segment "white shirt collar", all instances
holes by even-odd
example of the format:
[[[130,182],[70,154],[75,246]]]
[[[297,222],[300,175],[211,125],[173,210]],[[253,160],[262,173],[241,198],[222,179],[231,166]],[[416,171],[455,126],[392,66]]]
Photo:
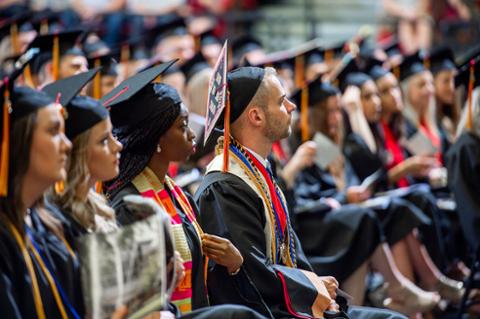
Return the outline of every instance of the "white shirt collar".
[[[244,148],[250,152],[263,166],[267,168],[268,166],[268,161],[269,160],[265,159],[257,153],[252,150],[251,149],[244,146]]]

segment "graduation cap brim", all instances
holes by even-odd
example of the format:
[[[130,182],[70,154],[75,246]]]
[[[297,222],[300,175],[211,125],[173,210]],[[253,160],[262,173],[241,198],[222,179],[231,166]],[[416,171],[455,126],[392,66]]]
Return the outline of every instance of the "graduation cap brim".
[[[48,95],[54,99],[58,96],[56,95],[60,93],[60,98],[59,103],[66,107],[70,101],[77,95],[88,82],[92,80],[95,75],[102,69],[98,67],[83,73],[79,74],[60,80],[54,82],[44,87],[42,91],[46,92]]]
[[[175,63],[179,60],[177,59],[159,65],[143,71],[123,81],[116,87],[110,92],[100,99],[100,101],[104,106],[108,108],[120,103],[128,100],[149,83],[157,77],[163,73]]]

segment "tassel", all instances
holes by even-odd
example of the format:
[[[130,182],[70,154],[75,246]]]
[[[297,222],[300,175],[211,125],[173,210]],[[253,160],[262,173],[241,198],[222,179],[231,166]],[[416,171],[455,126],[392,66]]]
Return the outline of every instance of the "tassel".
[[[474,72],[475,66],[475,61],[472,59],[470,62],[469,87],[468,85],[468,99],[467,97],[468,103],[467,116],[466,123],[466,127],[469,131],[473,128],[473,124],[472,120],[473,116],[472,111],[472,97],[473,89],[475,78]]]
[[[6,80],[4,84],[5,86],[4,98],[3,109],[3,125],[2,140],[0,162],[0,196],[4,197],[8,196],[8,182],[9,164],[10,132],[10,93],[8,87],[8,80]]]
[[[392,70],[393,72],[393,73],[397,79],[400,79],[400,69],[398,65],[397,65],[395,66],[394,66]]]
[[[430,58],[428,57],[426,57],[425,59],[424,57],[423,64],[425,68],[425,69],[430,70],[431,64]]]
[[[17,55],[21,53],[20,42],[19,44],[18,35],[18,27],[17,23],[15,23],[11,25],[10,31],[11,37],[12,51],[13,55]]]
[[[308,85],[304,85],[306,86],[302,89],[301,96],[301,107],[300,114],[301,118],[300,119],[302,143],[308,141],[309,137],[308,108],[308,104],[309,96]]]
[[[102,182],[96,182],[95,185],[95,191],[99,194],[103,194],[103,186]]]
[[[230,134],[230,95],[229,91],[227,91],[227,95],[225,111],[224,122],[224,132],[223,153],[223,173],[224,173],[228,172],[229,166],[229,156]]]
[[[65,183],[62,179],[62,181],[59,181],[55,183],[54,188],[56,194],[59,195],[63,194],[63,193],[65,189]]]
[[[59,72],[60,54],[59,39],[58,35],[55,35],[53,40],[52,59],[53,68],[52,72],[54,81],[57,81],[59,77]]]
[[[41,21],[39,33],[40,35],[44,35],[49,33],[49,28],[48,19],[45,19]]]
[[[199,34],[194,36],[195,48],[195,52],[197,53],[201,51],[201,35]]]
[[[93,98],[98,100],[99,99],[101,98],[101,72],[97,72],[97,73],[94,78],[93,83]],[[96,68],[101,66],[101,62],[99,58],[97,58],[96,60],[95,58],[94,67]]]
[[[121,49],[121,52],[120,61],[124,68],[124,78],[128,78],[129,76],[129,68],[130,52],[130,48],[128,44],[124,44]]]
[[[35,85],[33,81],[33,77],[32,77],[30,65],[27,64],[23,72],[24,79],[25,83],[25,85],[31,87],[31,88],[35,88]]]
[[[334,54],[333,50],[329,50],[331,49],[327,50],[326,50],[324,54],[324,59],[325,63],[329,64],[330,63],[332,62],[334,55]]]
[[[305,59],[304,55],[300,55],[295,58],[295,85],[298,89],[304,85],[304,79],[305,63]]]

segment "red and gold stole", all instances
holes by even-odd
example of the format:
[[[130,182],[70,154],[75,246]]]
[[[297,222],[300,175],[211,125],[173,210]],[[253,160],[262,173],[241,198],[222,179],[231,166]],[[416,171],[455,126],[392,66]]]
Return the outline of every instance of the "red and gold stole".
[[[196,220],[195,214],[187,198],[181,189],[176,185],[172,179],[166,176],[164,187],[152,170],[146,167],[132,182],[141,195],[147,198],[151,198],[167,212],[170,216],[171,224],[175,242],[175,247],[184,261],[185,275],[184,279],[179,284],[174,291],[170,300],[179,308],[182,313],[187,313],[192,311],[192,256],[182,224],[182,219],[177,210],[168,192],[165,187],[167,188],[180,206],[181,211],[185,214],[186,218],[195,228],[199,241],[201,241],[200,235],[203,233]]]

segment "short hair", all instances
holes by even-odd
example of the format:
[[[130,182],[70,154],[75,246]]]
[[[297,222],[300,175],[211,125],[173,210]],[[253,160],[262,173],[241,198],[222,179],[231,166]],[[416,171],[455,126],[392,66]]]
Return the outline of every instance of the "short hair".
[[[269,87],[268,80],[273,77],[277,77],[277,73],[275,69],[271,67],[266,67],[264,77],[261,83],[252,99],[249,104],[250,105],[255,105],[263,108],[266,109],[268,105],[269,91]]]

